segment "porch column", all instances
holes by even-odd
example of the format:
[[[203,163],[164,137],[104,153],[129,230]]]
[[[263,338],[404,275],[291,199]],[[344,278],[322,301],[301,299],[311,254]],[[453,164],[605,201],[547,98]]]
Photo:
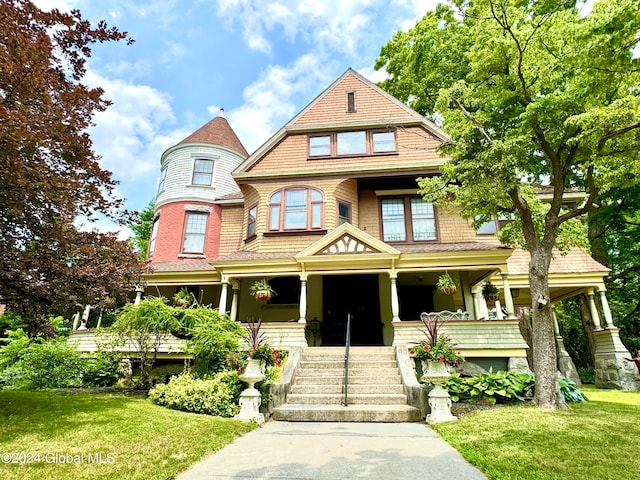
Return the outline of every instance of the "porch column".
[[[142,286],[138,285],[137,285],[135,289],[136,295],[134,302],[134,305],[139,305],[142,299],[142,294],[144,293],[144,289]]]
[[[607,329],[615,328],[613,321],[612,316],[606,295],[604,290],[599,290],[600,295],[600,299],[604,317],[605,317],[605,324]]]
[[[504,294],[505,304],[508,314],[508,318],[512,318],[515,316],[514,313],[515,312],[514,307],[513,300],[509,284],[508,277],[508,273],[503,273],[501,274],[503,285],[503,290]]]
[[[591,288],[587,294],[588,298],[589,306],[592,319],[594,326],[594,330],[597,331],[602,330],[599,314],[596,305],[594,298],[594,292]]]
[[[221,292],[220,296],[219,307],[218,306],[219,313],[223,314],[226,312],[227,304],[227,294],[229,282],[223,281],[221,285]]]
[[[391,287],[391,302],[392,318],[392,322],[400,322],[399,313],[399,301],[397,287],[397,275],[390,275]]]
[[[306,318],[307,308],[307,280],[302,278],[301,277],[300,284],[301,285],[300,292],[300,299],[299,306],[300,304],[299,311],[300,317],[298,323],[307,324]]]
[[[239,291],[240,291],[239,287],[233,286],[232,289],[233,294],[232,297],[232,302],[230,314],[230,318],[232,321],[236,321],[237,319],[238,302],[239,296]]]
[[[474,294],[474,302],[476,309],[476,319],[482,319],[480,318],[489,319],[489,314],[487,305],[482,294],[481,289],[478,289]]]

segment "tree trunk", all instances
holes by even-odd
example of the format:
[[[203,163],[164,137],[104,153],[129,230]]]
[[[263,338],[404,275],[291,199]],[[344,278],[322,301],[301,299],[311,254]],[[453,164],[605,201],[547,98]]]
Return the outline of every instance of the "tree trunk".
[[[529,348],[528,348],[526,353],[528,365],[530,370],[533,371],[534,367],[533,366],[532,341],[532,334],[531,317],[530,312],[528,308],[519,308],[518,311],[517,316],[519,320],[519,329],[522,336]]]
[[[580,310],[582,324],[585,335],[587,339],[587,343],[592,363],[595,366],[595,341],[593,333],[595,329],[595,325],[594,325],[586,294],[582,294],[578,296],[578,302]]]
[[[553,317],[549,293],[548,278],[548,273],[551,256],[551,252],[545,252],[543,247],[539,247],[535,250],[530,252],[531,256],[529,271],[529,278],[532,303],[533,318],[532,325],[532,337],[533,369],[535,376],[535,389],[534,402],[538,407],[551,409],[556,408],[568,408],[560,393],[558,381],[557,355]]]

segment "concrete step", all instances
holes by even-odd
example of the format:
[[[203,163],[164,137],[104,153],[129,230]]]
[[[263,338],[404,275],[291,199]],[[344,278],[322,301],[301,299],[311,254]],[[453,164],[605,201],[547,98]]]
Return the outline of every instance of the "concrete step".
[[[349,362],[349,366],[350,370],[355,368],[358,369],[369,369],[377,371],[380,368],[397,368],[397,362],[395,359],[385,360],[366,360],[362,359],[358,360],[352,359]],[[343,369],[345,365],[344,359],[340,360],[301,360],[299,364],[299,369]]]
[[[328,385],[322,384],[314,385],[296,384],[291,387],[290,394],[344,394],[344,384],[339,384]],[[374,385],[369,384],[363,385],[358,385],[350,384],[348,387],[348,393],[359,394],[373,393],[384,394],[403,394],[403,386],[400,384]]]
[[[340,385],[344,384],[344,372],[342,372],[338,375],[310,375],[306,376],[297,374],[293,385]],[[401,384],[401,377],[399,373],[392,375],[379,375],[373,376],[369,375],[365,376],[353,376],[350,372],[349,381],[350,385],[386,384]]]
[[[302,353],[302,360],[344,360],[345,354],[345,347],[307,347]],[[365,359],[374,358],[383,360],[394,359],[395,355],[393,347],[351,347],[349,354],[350,359]]]
[[[371,422],[384,423],[417,422],[421,420],[421,414],[417,408],[406,405],[350,405],[346,408],[342,405],[305,405],[287,404],[274,409],[273,416],[274,420],[289,421],[344,422]]]
[[[360,405],[407,405],[407,397],[403,394],[381,394],[375,393],[355,394],[348,394],[348,400],[349,404]],[[287,397],[287,403],[296,404],[331,405],[340,405],[344,400],[344,395],[339,393],[337,394],[328,394],[319,393],[315,394],[289,394]]]
[[[382,367],[374,369],[358,367],[349,367],[349,377],[363,377],[367,376],[372,377],[394,375],[399,374],[399,370],[397,366],[393,367]],[[295,376],[307,377],[312,376],[337,376],[344,375],[344,368],[323,368],[319,369],[307,367],[299,367]]]

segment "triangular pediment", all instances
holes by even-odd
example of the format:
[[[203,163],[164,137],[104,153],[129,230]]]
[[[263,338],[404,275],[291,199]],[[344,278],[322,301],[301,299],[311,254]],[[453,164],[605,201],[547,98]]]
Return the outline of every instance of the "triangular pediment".
[[[365,232],[348,223],[345,223],[340,226],[329,233],[300,252],[296,257],[299,260],[310,257],[327,256],[352,255],[387,255],[396,256],[401,253],[394,248]]]

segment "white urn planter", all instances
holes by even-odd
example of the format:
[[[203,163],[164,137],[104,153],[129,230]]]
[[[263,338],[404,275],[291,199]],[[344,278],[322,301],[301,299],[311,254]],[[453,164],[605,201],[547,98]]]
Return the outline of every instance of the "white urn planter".
[[[258,382],[264,379],[266,366],[263,360],[250,358],[244,372],[238,377],[248,384],[248,388],[241,393],[239,402],[241,410],[234,418],[241,420],[248,421],[254,420],[259,424],[265,423],[264,415],[259,410],[261,403],[261,393],[253,386]]]
[[[430,412],[426,419],[428,423],[435,423],[445,421],[458,420],[451,412],[451,400],[447,391],[442,388],[442,384],[446,382],[451,376],[445,363],[436,361],[422,361],[423,370],[424,374],[422,378],[427,381],[435,385],[429,394],[429,400]]]

